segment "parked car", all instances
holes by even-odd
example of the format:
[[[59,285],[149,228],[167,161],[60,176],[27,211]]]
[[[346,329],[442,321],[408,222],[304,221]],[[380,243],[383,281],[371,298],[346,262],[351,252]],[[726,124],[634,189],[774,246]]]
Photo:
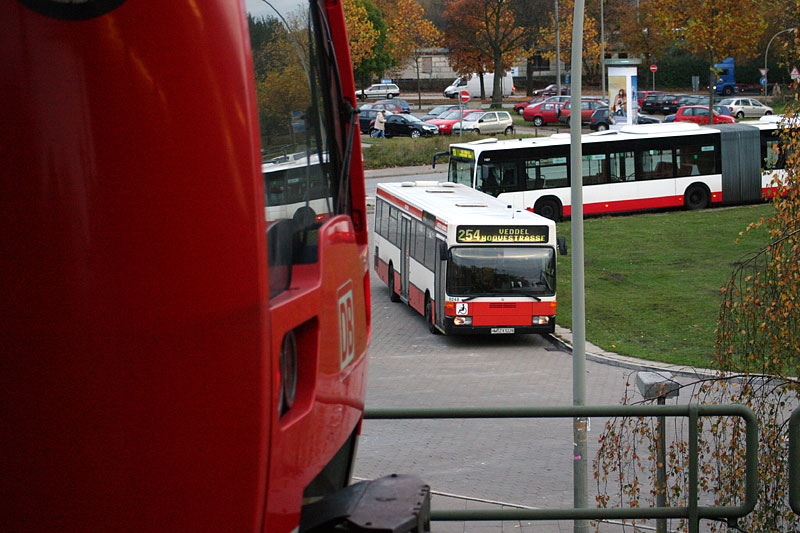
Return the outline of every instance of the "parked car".
[[[390,101],[384,101],[372,104],[370,109],[375,110],[384,110],[393,114],[399,114],[403,113],[403,109],[401,105],[394,103]]]
[[[395,84],[374,84],[367,88],[356,92],[356,96],[360,99],[373,98],[392,98],[400,94],[400,88]]]
[[[681,104],[681,99],[685,100],[690,95],[666,95],[662,97],[660,105],[660,110],[661,114],[666,115],[676,113],[679,108],[687,104]]]
[[[542,96],[538,96],[529,100],[517,103],[513,106],[514,111],[521,115],[522,115],[526,106],[538,103],[544,100],[546,98]]]
[[[424,122],[432,119],[438,118],[446,112],[455,110],[457,111],[460,107],[459,105],[455,104],[438,105],[432,109],[425,115],[421,118]]]
[[[684,106],[679,109],[675,115],[674,122],[691,122],[699,124],[708,124],[709,110],[707,106]],[[731,116],[721,115],[715,112],[713,114],[713,124],[728,123],[734,123],[737,121]]]
[[[653,97],[658,95],[663,94],[663,91],[638,91],[636,98],[638,104],[640,108],[643,108],[643,103],[645,99],[648,95],[653,95]]]
[[[440,134],[451,134],[453,125],[463,119],[461,118],[473,113],[480,113],[483,111],[479,109],[468,109],[462,111],[456,110],[446,113],[438,118],[429,120],[427,122],[437,127]]]
[[[460,131],[470,131],[482,134],[497,134],[502,133],[506,135],[511,135],[514,131],[513,121],[509,112],[505,111],[489,111],[484,113],[474,113],[468,114],[463,121],[455,123],[452,127],[452,133],[456,135]]]
[[[583,124],[591,122],[591,117],[595,110],[602,107],[607,107],[603,102],[598,99],[581,99],[581,123]],[[567,123],[570,121],[571,113],[571,102],[566,102],[561,109],[559,115],[559,121]]]
[[[736,119],[741,119],[747,117],[760,117],[766,115],[770,115],[774,112],[772,108],[763,104],[759,100],[748,98],[727,98],[720,101],[720,105],[726,107]]]
[[[642,110],[647,113],[654,113],[660,111],[660,106],[661,100],[666,94],[662,92],[650,92],[643,100],[641,107]]]
[[[589,121],[589,128],[594,131],[604,131],[609,129],[611,124],[615,123],[614,117],[610,115],[608,106],[604,106],[594,110]]]
[[[544,102],[555,102],[563,104],[571,100],[571,96],[566,95],[568,96],[552,96],[545,98]]]
[[[406,100],[397,98],[394,98],[390,100],[381,100],[376,103],[381,104],[390,104],[394,106],[398,106],[401,113],[406,113],[406,114],[410,113],[410,106]]]
[[[370,132],[371,125],[373,124],[379,110],[377,109],[367,109],[361,108],[359,115],[359,128],[362,134],[366,134]],[[390,111],[385,112],[387,117],[392,114]]]
[[[534,90],[533,92],[533,96],[550,96],[557,95],[557,90],[558,88],[556,84],[551,84],[546,87],[542,89]],[[569,85],[561,84],[561,95],[567,95],[570,93],[570,89]]]
[[[560,109],[564,104],[560,102],[550,102],[547,101],[528,106],[524,109],[523,116],[524,120],[533,122],[534,126],[540,127],[546,124],[558,122],[558,114]]]
[[[438,134],[438,130],[436,126],[423,121],[414,115],[395,114],[387,117],[385,125],[385,137],[405,136],[409,136],[413,138],[418,138],[422,136],[430,136]],[[375,135],[374,120],[370,127],[370,136]]]

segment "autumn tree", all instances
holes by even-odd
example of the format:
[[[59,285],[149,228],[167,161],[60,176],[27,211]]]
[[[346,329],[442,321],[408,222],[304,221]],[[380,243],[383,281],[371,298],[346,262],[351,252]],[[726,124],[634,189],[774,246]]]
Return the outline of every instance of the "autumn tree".
[[[792,411],[800,406],[800,304],[800,132],[796,126],[800,117],[791,112],[779,129],[780,144],[770,141],[766,162],[768,168],[784,166],[784,171],[774,171],[771,192],[772,207],[768,215],[750,224],[744,231],[765,233],[767,245],[746,255],[735,265],[728,283],[722,288],[716,339],[716,374],[684,385],[681,395],[699,404],[744,404],[756,415],[758,422],[758,455],[759,497],[754,510],[739,522],[737,530],[755,532],[800,531],[800,518],[790,510],[787,500],[788,419]],[[608,423],[600,438],[601,447],[594,463],[600,506],[608,506],[613,499],[627,505],[652,504],[655,494],[666,494],[670,507],[687,505],[688,448],[685,425],[675,429],[670,439],[666,455],[667,483],[659,486],[656,481],[655,429],[651,421],[636,417],[615,419]],[[737,418],[701,418],[699,425],[699,488],[704,498],[717,506],[741,505],[744,499],[743,488],[745,441],[743,422]],[[633,394],[626,394],[625,403],[632,403]],[[718,525],[711,530],[721,530],[726,526]]]
[[[370,53],[362,55],[358,66],[354,65],[354,75],[361,85],[368,85],[374,77],[382,75],[386,71],[398,63],[391,51],[391,45],[389,41],[389,27],[383,12],[378,5],[371,0],[351,0],[366,12],[366,18],[375,33],[375,40]]]
[[[633,10],[628,2],[621,2],[611,3],[606,10],[606,21],[612,21],[610,27],[607,23],[605,30],[607,35],[614,35],[617,39],[613,46],[624,47],[625,51],[642,57],[646,65],[652,62],[674,41],[669,32],[664,32],[656,16],[656,10],[657,0],[641,0]],[[606,50],[610,50],[607,44]]]
[[[369,19],[367,9],[361,4],[357,3],[357,0],[343,0],[343,8],[349,42],[351,59],[354,69],[357,69],[365,59],[372,57],[376,45],[378,41],[379,33]]]
[[[491,70],[491,61],[484,51],[485,47],[480,44],[477,39],[478,32],[476,28],[465,28],[462,23],[462,12],[466,6],[464,1],[449,1],[446,6],[443,16],[446,22],[444,41],[450,52],[448,57],[448,61],[452,69],[460,76],[469,76],[476,73],[481,79],[481,99],[485,98],[485,90],[483,84],[483,74]]]
[[[596,75],[601,64],[601,50],[598,21],[587,13],[584,18],[583,47],[583,70],[591,75]],[[562,59],[571,57],[574,4],[574,0],[559,0],[559,17],[558,26],[559,30],[560,54]],[[556,27],[555,14],[551,13],[547,24],[540,35],[540,40],[544,45],[546,49],[542,56],[552,62],[556,60],[556,41],[555,37]]]
[[[437,46],[441,39],[441,35],[432,22],[424,18],[424,9],[414,0],[399,0],[392,6],[391,15],[387,17],[389,25],[389,43],[397,64],[401,64],[408,59],[413,60],[416,72],[418,97],[418,104],[421,109],[420,69],[419,62],[425,49]]]
[[[495,73],[493,85],[492,107],[499,107],[502,102],[502,93],[501,86],[504,73],[522,52],[527,35],[526,30],[518,25],[513,3],[507,0],[450,0],[444,14],[448,21],[448,38],[455,32],[460,32],[464,35],[458,39],[472,40],[475,50],[480,53],[480,62],[485,64]],[[452,41],[448,41],[448,45],[453,45]]]
[[[764,32],[765,26],[758,0],[660,0],[654,4],[656,23],[662,28],[666,28],[669,35],[691,51],[702,56],[708,61],[712,81],[717,78],[713,65],[726,57],[745,58],[756,53],[756,46]],[[709,83],[709,110],[713,105],[713,83]],[[709,124],[713,118],[713,114],[709,112]]]

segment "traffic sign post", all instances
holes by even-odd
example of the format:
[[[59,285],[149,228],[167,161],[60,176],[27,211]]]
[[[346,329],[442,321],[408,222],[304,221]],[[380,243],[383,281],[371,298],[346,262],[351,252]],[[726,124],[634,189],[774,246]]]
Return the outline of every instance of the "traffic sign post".
[[[459,122],[459,136],[463,135],[462,134],[463,126],[463,104],[469,101],[470,95],[467,90],[460,91],[458,96],[459,104],[459,111],[461,115]]]
[[[650,69],[652,73],[652,90],[655,91],[655,74],[658,69],[657,65],[653,63],[650,67]]]

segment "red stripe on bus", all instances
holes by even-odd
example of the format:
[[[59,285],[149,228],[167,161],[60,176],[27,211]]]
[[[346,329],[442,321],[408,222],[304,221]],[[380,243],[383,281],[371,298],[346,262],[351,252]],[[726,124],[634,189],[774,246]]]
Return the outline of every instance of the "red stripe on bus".
[[[589,214],[595,214],[663,208],[668,207],[678,207],[684,205],[684,195],[669,196],[650,198],[625,200],[590,203],[584,205],[584,213]],[[717,203],[722,201],[722,192],[712,193],[711,202]],[[571,216],[571,206],[563,206],[564,216]]]
[[[534,315],[541,316],[551,316],[556,314],[556,301],[528,302],[508,302],[492,301],[490,302],[468,302],[469,306],[469,316],[473,316],[473,321],[476,316],[489,317],[509,317],[517,315],[526,317],[529,326],[530,317]],[[445,316],[456,316],[455,307],[451,303],[452,307],[445,305]]]
[[[382,197],[402,210],[410,213],[414,215],[420,219],[422,218],[422,211],[414,206],[410,205],[391,194],[379,188],[376,195]]]

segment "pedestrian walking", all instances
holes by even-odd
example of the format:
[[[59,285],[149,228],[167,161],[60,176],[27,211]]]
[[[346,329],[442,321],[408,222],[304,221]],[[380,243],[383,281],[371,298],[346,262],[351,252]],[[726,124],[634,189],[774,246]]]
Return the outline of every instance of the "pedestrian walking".
[[[385,126],[386,120],[384,111],[380,110],[376,117],[374,126],[376,130],[376,137],[385,138]]]

